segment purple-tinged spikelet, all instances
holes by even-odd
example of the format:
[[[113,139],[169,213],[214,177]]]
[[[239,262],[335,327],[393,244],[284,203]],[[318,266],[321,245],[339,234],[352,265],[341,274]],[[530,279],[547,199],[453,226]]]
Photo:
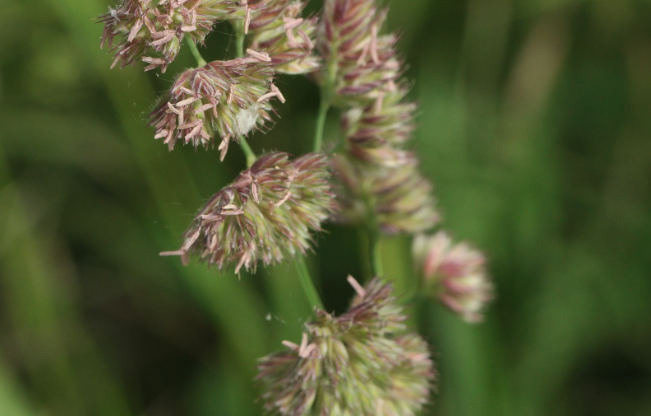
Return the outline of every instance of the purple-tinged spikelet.
[[[150,124],[156,127],[155,138],[163,138],[171,151],[177,140],[181,139],[185,144],[190,143],[196,147],[201,146],[207,147],[217,135],[221,137],[220,149],[222,161],[225,156],[231,139],[236,140],[240,135],[244,136],[253,130],[262,128],[266,122],[271,121],[272,108],[268,100],[275,97],[284,102],[284,98],[278,89],[272,84],[273,70],[268,64],[268,56],[264,53],[249,51],[253,56],[229,61],[214,61],[202,67],[187,70],[180,74],[170,91],[150,115]]]
[[[370,99],[376,98],[381,91],[396,88],[393,84],[401,72],[401,63],[396,56],[395,45],[397,38],[394,34],[381,35],[380,31],[386,19],[386,10],[377,10],[376,0],[326,0],[324,6],[324,11],[321,23],[318,47],[325,61],[324,73],[321,80],[321,84],[328,84],[328,88],[334,93],[335,104],[347,105],[364,104]]]
[[[415,268],[422,276],[426,293],[437,298],[450,309],[460,315],[468,322],[478,322],[482,320],[482,311],[485,306],[493,297],[493,286],[488,277],[485,268],[485,259],[483,254],[465,243],[454,244],[448,234],[443,231],[431,236],[420,235],[414,240],[413,249]]]
[[[330,216],[333,206],[332,196],[328,182],[329,176],[329,164],[324,154],[310,153],[291,161],[286,153],[270,153],[261,157],[251,167],[240,174],[233,183],[214,195],[202,209],[184,235],[185,239],[180,251],[161,253],[161,255],[181,255],[185,264],[190,254],[195,254],[203,261],[216,266],[221,270],[234,266],[237,273],[242,267],[255,271],[258,261],[262,261],[267,266],[306,252],[312,240],[311,233],[321,230],[321,224]]]
[[[440,216],[435,206],[431,183],[421,175],[415,160],[398,167],[376,167],[363,164],[349,154],[337,155],[333,160],[334,170],[338,184],[336,189],[339,208],[338,218],[340,222],[376,226],[385,234],[414,233],[422,232],[436,225],[440,220]],[[374,219],[375,224],[369,223],[369,219]]]
[[[316,321],[307,324],[301,345],[284,342],[288,349],[260,359],[258,378],[265,388],[262,398],[267,412],[286,416],[322,415],[335,416],[415,416],[428,400],[435,374],[435,370],[425,341],[417,334],[409,332],[404,322],[407,318],[393,296],[391,285],[374,278],[364,289],[351,277],[349,281],[359,291],[349,311],[338,318],[318,309]]]
[[[149,64],[144,70],[149,70],[159,67],[163,73],[169,64],[174,60],[180,50],[183,37],[188,36],[196,43],[202,43],[217,21],[229,19],[241,19],[244,15],[244,9],[239,1],[231,0],[123,0],[116,8],[99,17],[99,21],[105,24],[101,46],[107,46],[116,54],[111,68],[119,62],[121,67],[134,63],[139,58]]]
[[[338,201],[341,206],[339,219],[345,222],[379,227],[386,234],[423,232],[435,225],[440,218],[437,212],[430,182],[421,175],[416,156],[404,148],[414,129],[414,115],[417,105],[404,99],[407,93],[405,88],[397,88],[393,91],[383,92],[371,103],[363,107],[353,107],[343,115],[342,120],[346,151],[335,158],[334,171],[339,184],[337,188]],[[374,223],[369,223],[370,218]]]
[[[412,152],[404,150],[405,143],[411,138],[411,134],[415,128],[414,121],[414,114],[417,108],[416,104],[405,100],[407,92],[406,88],[397,89],[382,94],[374,102],[364,107],[355,107],[347,111],[342,118],[342,123],[347,143],[348,152],[354,157],[367,164],[392,168],[412,163],[416,159]]]
[[[320,81],[327,99],[347,109],[342,116],[343,135],[345,139],[344,151],[335,158],[335,175],[339,184],[337,191],[341,212],[339,217],[342,221],[365,225],[371,229],[378,228],[387,234],[424,232],[440,221],[431,192],[432,186],[419,172],[418,160],[414,153],[405,148],[415,127],[414,116],[417,106],[406,99],[408,88],[400,79],[402,62],[396,57],[395,46],[396,36],[392,34],[381,35],[387,12],[378,8],[375,0],[326,0],[320,30],[318,45],[324,60]]]
[[[319,59],[313,54],[314,46],[314,37],[316,30],[317,18],[302,18],[300,15],[305,5],[303,1],[291,0],[261,0],[255,5],[259,8],[252,15],[250,26],[251,34],[251,48],[267,52],[271,58],[271,62],[276,72],[290,74],[303,74],[315,71],[319,66]]]

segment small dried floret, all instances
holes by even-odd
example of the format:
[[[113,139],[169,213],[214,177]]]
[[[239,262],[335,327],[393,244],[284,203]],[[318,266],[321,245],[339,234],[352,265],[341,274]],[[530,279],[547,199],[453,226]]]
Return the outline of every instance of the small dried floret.
[[[351,277],[350,281],[359,293],[349,310],[338,318],[317,309],[317,320],[306,325],[306,332],[300,345],[289,342],[283,342],[289,349],[267,356],[260,361],[258,378],[266,388],[262,397],[267,411],[289,416],[318,415],[341,416],[407,416],[416,415],[428,400],[435,373],[426,342],[417,334],[409,332],[404,322],[407,318],[393,296],[391,285],[374,278],[364,289]]]
[[[272,60],[272,64],[277,72],[291,74],[302,74],[312,72],[319,67],[319,59],[313,54],[314,46],[314,37],[316,30],[317,18],[300,18],[305,2],[294,0],[264,0],[259,3],[260,8],[253,13],[250,26],[252,33],[251,48],[268,52]]]
[[[207,147],[216,135],[221,137],[220,149],[222,161],[227,151],[230,139],[237,140],[239,136],[245,136],[253,130],[262,128],[267,121],[271,121],[272,108],[269,101],[273,96],[284,102],[284,98],[278,89],[272,84],[273,70],[268,64],[268,56],[264,53],[249,50],[250,57],[226,61],[214,61],[200,68],[186,70],[179,76],[170,91],[150,115],[150,124],[155,126],[156,130],[155,138],[163,138],[171,151],[177,140],[182,139],[184,143]]]
[[[386,20],[387,10],[377,10],[376,0],[327,0],[324,5],[324,14],[322,20],[318,46],[325,61],[324,69],[327,73],[322,76],[321,82],[334,84],[327,87],[334,92],[335,104],[351,105],[367,103],[369,99],[377,98],[382,91],[393,89],[392,83],[401,75],[401,61],[396,57],[395,46],[397,38],[394,34],[381,35],[380,32]]]
[[[217,21],[229,19],[241,19],[244,11],[240,2],[233,0],[124,0],[116,7],[98,18],[105,25],[101,46],[107,45],[116,54],[112,67],[121,61],[121,67],[134,63],[139,58],[149,64],[144,70],[149,70],[159,67],[163,73],[180,51],[182,39],[187,35],[196,43],[202,43]]]
[[[339,220],[348,223],[374,225],[368,223],[369,219],[375,218],[375,225],[385,234],[414,233],[426,231],[438,223],[441,217],[435,207],[435,200],[431,193],[432,187],[429,181],[419,172],[416,159],[397,167],[378,167],[361,164],[352,155],[338,155],[334,160],[334,172],[339,184],[337,188],[337,196],[340,207]]]
[[[196,254],[204,261],[221,269],[234,265],[237,273],[241,267],[254,271],[259,260],[267,266],[306,252],[312,240],[311,233],[321,230],[321,224],[331,215],[333,204],[329,184],[329,164],[325,154],[311,153],[290,161],[286,153],[270,153],[259,158],[251,167],[240,174],[232,184],[223,189],[209,200],[184,235],[185,239],[180,251],[160,253],[166,255],[180,255],[187,264],[189,254]]]
[[[483,254],[466,243],[454,244],[448,234],[443,231],[431,236],[420,235],[414,240],[413,249],[415,268],[422,276],[426,293],[437,298],[446,306],[463,317],[467,322],[478,322],[482,320],[482,310],[493,297],[493,286],[488,277],[485,268],[485,259]]]

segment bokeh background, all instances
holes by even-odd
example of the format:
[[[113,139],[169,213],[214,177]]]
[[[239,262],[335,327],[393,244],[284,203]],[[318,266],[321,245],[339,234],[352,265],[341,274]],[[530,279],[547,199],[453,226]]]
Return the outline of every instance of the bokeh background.
[[[651,1],[639,0],[391,0],[390,26],[404,33],[400,44],[421,110],[415,146],[423,160],[422,169],[434,182],[447,229],[460,239],[468,239],[487,253],[498,294],[482,325],[469,326],[434,303],[413,310],[434,350],[440,373],[439,389],[427,414],[456,416],[509,415],[651,415]],[[260,415],[254,378],[257,358],[279,348],[281,339],[298,340],[302,323],[310,313],[293,268],[287,264],[253,275],[219,274],[200,265],[180,266],[178,259],[158,257],[158,252],[176,248],[197,207],[242,170],[245,160],[236,146],[221,164],[216,152],[180,147],[170,154],[145,125],[144,116],[178,71],[195,64],[186,49],[165,74],[143,73],[141,67],[110,71],[111,56],[98,48],[102,27],[93,21],[110,4],[104,0],[2,0],[0,8],[0,416]],[[329,226],[309,260],[329,310],[343,310],[351,294],[344,276],[363,273],[357,232],[343,227]],[[308,79],[281,77],[277,82],[288,99],[272,132],[249,140],[256,151],[278,149],[300,154],[310,149],[319,93]],[[382,241],[383,263],[400,290],[408,290],[411,278],[408,239],[395,238]],[[235,48],[226,24],[209,38],[206,57],[222,60]],[[336,138],[338,125],[334,116],[327,125],[327,139]]]

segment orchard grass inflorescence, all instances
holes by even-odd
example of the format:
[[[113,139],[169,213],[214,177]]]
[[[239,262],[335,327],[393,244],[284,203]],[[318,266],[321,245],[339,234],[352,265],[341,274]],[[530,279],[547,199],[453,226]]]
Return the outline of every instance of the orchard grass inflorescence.
[[[180,73],[149,116],[154,138],[161,139],[172,151],[177,141],[209,150],[216,147],[221,161],[226,157],[231,140],[240,145],[249,165],[233,181],[210,198],[185,231],[180,249],[161,253],[180,257],[184,265],[194,259],[219,269],[256,272],[258,264],[266,266],[285,261],[295,262],[305,294],[314,311],[299,344],[285,341],[286,350],[261,358],[258,376],[264,408],[273,415],[417,415],[429,401],[436,373],[428,345],[408,322],[405,307],[382,271],[378,251],[380,235],[413,235],[413,272],[423,290],[421,299],[435,298],[470,323],[482,320],[484,307],[493,297],[493,286],[486,273],[484,255],[466,243],[454,244],[445,231],[432,232],[441,222],[430,182],[420,173],[418,156],[409,148],[418,105],[409,99],[409,82],[402,78],[404,65],[396,50],[397,36],[384,28],[388,10],[376,0],[325,0],[322,12],[312,16],[302,16],[306,2],[299,0],[125,0],[98,19],[105,26],[101,44],[114,52],[112,67],[145,62],[144,70],[167,70],[185,41],[199,64]],[[348,280],[357,293],[347,312],[337,316],[326,311],[303,259],[327,221],[335,221],[361,228],[369,244],[363,260],[376,276],[363,285],[349,276]],[[318,83],[321,93],[312,152],[295,158],[277,150],[257,157],[246,141],[252,134],[273,128],[273,102],[286,102],[275,81],[277,74],[306,75]],[[236,55],[227,60],[206,62],[197,49],[219,22],[229,22],[236,39]],[[342,130],[324,144],[324,127],[331,108],[338,109]]]
[[[338,416],[350,415],[407,416],[415,415],[427,402],[435,372],[425,341],[418,335],[409,331],[405,322],[408,318],[394,296],[392,286],[376,278],[371,280],[364,289],[350,276],[349,281],[359,291],[348,312],[336,317],[317,308],[315,321],[308,323],[300,345],[285,340],[287,350],[269,355],[260,360],[258,379],[266,386],[263,398],[266,410],[284,415],[303,415],[318,414]]]

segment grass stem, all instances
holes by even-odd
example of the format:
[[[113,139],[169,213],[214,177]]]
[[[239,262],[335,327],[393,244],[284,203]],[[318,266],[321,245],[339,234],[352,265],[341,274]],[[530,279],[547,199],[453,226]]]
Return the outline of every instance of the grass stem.
[[[207,63],[203,58],[196,45],[189,37],[186,37],[187,43],[192,54],[196,60],[199,67],[204,67]]]
[[[299,257],[294,263],[297,271],[305,294],[309,302],[313,309],[316,308],[323,310],[324,308],[323,304],[310,275],[310,273],[306,263],[305,257]]]
[[[324,129],[328,111],[330,107],[330,98],[326,96],[322,96],[319,108],[317,120],[316,124],[314,144],[314,151],[318,152],[322,150]]]

